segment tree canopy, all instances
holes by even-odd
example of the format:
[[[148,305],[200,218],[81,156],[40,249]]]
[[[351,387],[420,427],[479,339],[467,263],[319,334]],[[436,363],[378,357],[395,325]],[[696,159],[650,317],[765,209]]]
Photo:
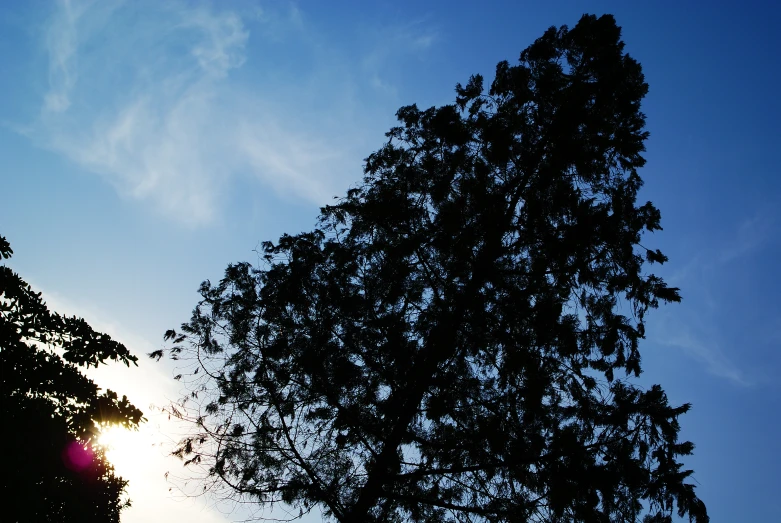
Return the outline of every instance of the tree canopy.
[[[585,15],[574,28],[552,27],[520,54],[519,63],[500,62],[487,90],[480,74],[457,86],[455,104],[421,110],[413,104],[402,108],[384,146],[366,159],[363,182],[321,213],[315,230],[264,243],[261,264],[231,263],[219,283],[204,282],[191,320],[168,334],[171,356],[181,362],[188,393],[171,411],[196,425],[175,451],[190,464],[201,464],[212,484],[267,506],[282,501],[306,513],[315,506],[334,521],[497,521],[666,522],[676,514],[701,523],[709,520],[680,459],[693,451],[692,443],[679,441],[679,418],[690,405],[671,406],[661,386],[642,388],[632,379],[641,373],[640,347],[646,312],[665,302],[680,301],[679,292],[646,269],[667,259],[660,251],[640,245],[644,233],[660,230],[660,212],[650,203],[637,204],[646,133],[641,101],[648,91],[640,64],[626,53],[614,17]]]
[[[92,445],[101,427],[111,424],[133,429],[143,420],[142,412],[131,404],[126,397],[109,390],[103,391],[80,371],[80,367],[95,367],[110,360],[128,365],[137,361],[127,348],[105,334],[96,332],[81,318],[64,316],[50,311],[39,294],[6,265],[0,265],[0,367],[2,371],[1,405],[3,464],[4,468],[2,476],[3,521],[18,523],[45,521],[118,523],[120,511],[130,503],[123,495],[127,482],[115,474],[101,447]],[[7,259],[12,256],[11,244],[0,235],[0,258]]]

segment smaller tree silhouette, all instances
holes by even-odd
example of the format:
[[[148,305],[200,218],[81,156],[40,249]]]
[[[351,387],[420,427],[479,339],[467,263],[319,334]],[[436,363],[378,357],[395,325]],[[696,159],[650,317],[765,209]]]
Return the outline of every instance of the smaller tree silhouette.
[[[127,481],[116,475],[102,448],[93,444],[101,425],[112,424],[135,429],[144,418],[141,411],[111,390],[103,391],[80,371],[80,367],[95,367],[110,360],[136,365],[137,358],[123,345],[105,334],[96,332],[81,318],[64,316],[50,311],[42,299],[21,277],[3,264],[0,268],[0,367],[2,374],[0,419],[2,423],[2,477],[3,521],[13,522],[44,521],[71,522],[118,522],[120,511],[131,503],[123,496]],[[13,252],[7,240],[0,235],[0,258],[9,259]]]

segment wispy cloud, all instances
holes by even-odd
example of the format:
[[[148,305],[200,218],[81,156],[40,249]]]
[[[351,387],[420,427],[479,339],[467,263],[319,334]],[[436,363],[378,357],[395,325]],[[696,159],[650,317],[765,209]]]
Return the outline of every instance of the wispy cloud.
[[[69,95],[76,82],[76,70],[75,58],[78,45],[76,31],[76,24],[81,13],[75,12],[70,2],[63,2],[58,14],[52,21],[48,32],[46,45],[49,55],[49,89],[44,98],[44,111],[60,112],[67,110],[70,105]]]
[[[774,233],[778,219],[778,210],[762,206],[752,215],[741,221],[730,234],[726,234],[722,243],[705,252],[700,251],[687,263],[668,278],[669,284],[684,289],[684,300],[682,304],[673,306],[675,310],[664,309],[654,316],[653,331],[649,337],[662,344],[680,349],[703,364],[708,372],[742,386],[751,386],[765,378],[749,373],[745,358],[737,359],[737,354],[728,345],[733,337],[726,331],[726,327],[721,320],[726,306],[723,302],[725,298],[714,293],[734,278],[736,262],[749,263],[752,257],[778,239]],[[749,334],[754,331],[746,324],[741,343],[752,343]],[[739,307],[731,304],[734,310],[739,311]]]
[[[349,117],[361,113],[350,98],[352,76],[332,74],[350,60],[321,63],[295,77],[297,81],[275,79],[278,70],[263,68],[269,52],[285,52],[279,43],[296,36],[313,53],[323,46],[307,32],[305,16],[292,6],[236,12],[224,4],[173,2],[159,4],[61,0],[51,18],[44,38],[49,60],[49,88],[42,101],[40,116],[26,133],[40,145],[60,153],[84,168],[102,176],[124,196],[151,203],[159,211],[193,227],[214,221],[235,177],[252,177],[277,192],[322,205],[360,176],[360,161],[366,154],[366,121]],[[276,42],[273,51],[264,50],[261,42]],[[424,37],[417,45],[430,45]]]
[[[399,88],[387,77],[388,73],[386,66],[393,57],[402,57],[406,60],[420,58],[426,54],[439,39],[439,32],[434,28],[422,20],[415,21],[399,25],[390,26],[381,31],[374,34],[375,44],[370,52],[363,59],[362,65],[365,73],[370,79],[370,84],[378,91],[386,95],[396,96]]]
[[[727,263],[749,254],[764,244],[775,235],[778,228],[778,224],[777,209],[772,209],[767,206],[756,211],[754,215],[742,221],[735,235],[734,241],[730,244],[724,246],[718,256],[719,263]]]
[[[44,145],[62,153],[85,168],[104,176],[125,195],[154,202],[163,212],[195,226],[213,219],[219,195],[219,182],[232,174],[239,166],[223,161],[234,157],[230,140],[218,128],[225,123],[220,104],[224,102],[227,76],[244,62],[248,33],[235,13],[216,13],[205,7],[190,9],[171,5],[152,13],[133,12],[138,18],[134,27],[124,27],[118,19],[134,7],[114,4],[111,11],[88,2],[61,2],[49,28],[46,40],[50,59],[50,89],[45,98],[36,138]],[[149,43],[133,47],[143,37]],[[124,45],[119,40],[133,34]],[[164,16],[157,20],[145,17]],[[100,72],[101,61],[106,69]]]
[[[650,337],[663,345],[683,350],[687,355],[703,364],[706,370],[713,375],[726,379],[738,385],[745,386],[751,386],[755,382],[724,352],[724,348],[713,331],[713,324],[709,329],[698,323],[689,315],[669,315],[656,325],[660,327],[655,330]]]

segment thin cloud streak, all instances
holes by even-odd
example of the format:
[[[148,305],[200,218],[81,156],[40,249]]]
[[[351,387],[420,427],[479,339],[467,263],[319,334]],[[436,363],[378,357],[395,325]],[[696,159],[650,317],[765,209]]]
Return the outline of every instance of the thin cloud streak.
[[[718,344],[705,334],[702,329],[695,329],[688,323],[669,317],[662,324],[662,328],[658,329],[652,336],[654,340],[666,346],[682,349],[686,354],[702,363],[707,371],[715,376],[726,379],[737,385],[748,387],[752,386],[756,383],[733,363]]]
[[[708,252],[700,252],[667,279],[671,285],[682,287],[684,294],[683,304],[674,306],[683,309],[661,315],[653,325],[654,331],[649,337],[664,345],[681,349],[691,357],[701,362],[709,373],[726,379],[737,385],[749,387],[763,381],[763,377],[754,372],[750,375],[745,369],[746,364],[740,365],[734,361],[736,354],[725,349],[725,341],[728,337],[724,325],[718,320],[723,308],[722,299],[712,293],[720,287],[716,282],[730,279],[736,267],[735,263],[755,255],[777,239],[773,232],[778,221],[778,212],[763,206],[751,216],[746,218],[728,239]],[[690,298],[696,304],[692,307],[688,306]]]
[[[767,242],[775,237],[777,228],[777,209],[761,208],[751,217],[744,220],[738,229],[734,243],[723,249],[718,256],[719,263],[727,263],[749,254],[757,249]]]
[[[350,136],[360,136],[361,129],[346,129],[347,121],[335,132],[317,120],[318,114],[302,116],[286,93],[247,89],[234,75],[247,62],[250,31],[238,13],[205,7],[191,8],[184,4],[171,4],[153,9],[139,9],[136,4],[112,5],[111,9],[88,2],[61,2],[46,35],[50,66],[50,88],[42,103],[41,116],[28,134],[37,144],[60,153],[84,169],[101,175],[125,197],[151,203],[161,213],[193,228],[211,223],[217,218],[232,177],[249,176],[280,192],[320,205],[326,203],[346,185],[345,180],[360,174],[360,157],[352,153]],[[289,18],[290,25],[303,23],[297,17]],[[320,129],[319,134],[306,133],[303,129]],[[350,167],[354,176],[343,178]],[[78,78],[91,78],[90,86]],[[134,20],[129,28],[122,19]]]
[[[68,109],[70,105],[69,95],[76,83],[76,70],[75,58],[77,46],[76,24],[81,13],[75,11],[70,2],[66,0],[60,3],[60,8],[55,16],[47,33],[47,40],[46,45],[49,56],[49,91],[45,94],[43,110],[51,112],[62,112]]]
[[[439,33],[425,24],[421,19],[407,24],[389,27],[373,36],[377,43],[371,51],[364,57],[362,65],[365,74],[369,77],[372,87],[383,94],[394,97],[398,96],[398,88],[390,79],[386,78],[385,65],[394,57],[402,55],[407,59],[420,59],[433,47],[440,38]]]

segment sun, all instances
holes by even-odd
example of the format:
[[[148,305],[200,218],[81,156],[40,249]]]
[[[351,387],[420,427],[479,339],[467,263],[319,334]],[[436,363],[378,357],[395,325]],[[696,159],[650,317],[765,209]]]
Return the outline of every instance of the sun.
[[[149,445],[142,432],[135,430],[129,430],[120,426],[113,425],[102,428],[96,443],[104,449],[107,460],[113,465],[115,470],[120,476],[127,477],[135,474],[139,467],[143,466],[144,457],[146,457]]]

